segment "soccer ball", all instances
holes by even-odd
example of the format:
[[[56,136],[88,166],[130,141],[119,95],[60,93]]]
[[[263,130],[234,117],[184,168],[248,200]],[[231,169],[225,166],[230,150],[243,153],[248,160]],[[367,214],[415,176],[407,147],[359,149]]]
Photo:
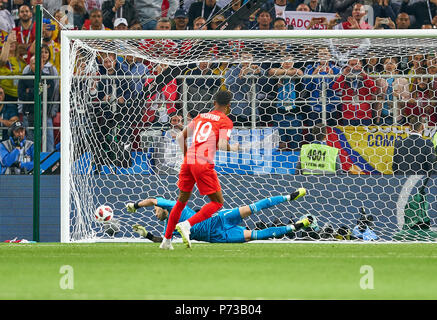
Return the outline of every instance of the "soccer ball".
[[[95,211],[95,217],[97,221],[101,222],[105,222],[111,220],[113,217],[113,212],[112,208],[106,205],[100,205]]]

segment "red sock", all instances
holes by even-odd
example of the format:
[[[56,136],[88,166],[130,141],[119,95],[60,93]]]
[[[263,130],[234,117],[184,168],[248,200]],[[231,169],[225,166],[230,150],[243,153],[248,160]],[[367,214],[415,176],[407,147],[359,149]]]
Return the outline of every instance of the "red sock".
[[[223,206],[223,204],[216,202],[210,202],[202,207],[200,211],[187,220],[190,224],[192,226],[209,218]]]
[[[186,203],[179,202],[179,200],[177,200],[177,201],[170,213],[169,216],[165,233],[165,238],[170,239],[172,238],[172,235],[175,229],[176,224],[178,223],[181,216],[181,214],[186,205]]]

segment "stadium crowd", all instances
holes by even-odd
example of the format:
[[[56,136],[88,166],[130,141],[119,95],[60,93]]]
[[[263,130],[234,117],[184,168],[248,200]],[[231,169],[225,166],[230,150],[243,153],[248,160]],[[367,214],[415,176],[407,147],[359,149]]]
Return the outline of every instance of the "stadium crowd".
[[[304,141],[311,141],[311,135],[301,127],[311,127],[322,120],[321,85],[325,86],[327,125],[381,125],[402,124],[405,118],[412,114],[427,118],[429,127],[437,124],[436,103],[432,102],[436,97],[437,84],[431,76],[437,73],[437,56],[418,54],[369,59],[363,59],[352,56],[341,64],[327,47],[319,47],[314,61],[294,63],[284,52],[283,60],[276,63],[260,63],[222,64],[200,63],[183,70],[185,75],[216,75],[222,78],[187,79],[189,100],[202,102],[187,104],[191,118],[203,110],[215,92],[221,88],[228,88],[234,95],[231,118],[239,125],[250,125],[253,116],[250,103],[251,87],[255,84],[258,103],[256,112],[257,125],[280,127],[282,140],[281,147],[285,149],[298,149]],[[216,29],[249,0],[62,0],[0,0],[0,76],[35,75],[35,23],[33,19],[36,4],[45,7],[42,46],[42,75],[58,76],[60,72],[60,29],[65,28],[83,30],[196,30]],[[246,19],[233,22],[235,29],[250,30],[275,30],[294,29],[293,25],[287,25],[285,11],[320,12],[335,14],[333,19],[313,18],[305,29],[420,29],[437,28],[437,0],[267,0],[264,5]],[[96,98],[107,103],[115,95],[117,105],[126,110],[120,122],[125,124],[141,121],[145,124],[171,124],[172,118],[181,116],[181,84],[180,80],[164,77],[166,86],[153,86],[152,80],[118,84],[114,92],[105,92],[114,89],[103,79],[96,84]],[[33,127],[33,79],[0,79],[0,127],[4,128],[2,140],[8,139],[7,126],[20,119],[26,127]],[[165,73],[167,65],[151,63],[131,56],[121,57],[103,53],[99,58],[100,74],[160,75]],[[47,98],[49,105],[47,112],[47,151],[52,151],[59,140],[58,131],[51,128],[60,126],[59,80],[49,79],[47,83]],[[104,125],[108,132],[114,125],[114,118],[103,111]],[[158,52],[171,51],[180,44],[173,42],[160,47]],[[336,75],[328,78],[298,78],[306,75]],[[399,100],[399,114],[393,115],[393,99]],[[126,129],[121,140],[126,142],[133,130]],[[153,102],[163,99],[167,102],[163,108]],[[253,51],[243,50],[249,61]],[[27,138],[32,141],[32,130],[27,129]],[[412,78],[386,75],[418,75]],[[350,75],[359,75],[353,81],[348,80]],[[276,50],[267,46],[261,50]],[[108,134],[102,128],[101,135]]]

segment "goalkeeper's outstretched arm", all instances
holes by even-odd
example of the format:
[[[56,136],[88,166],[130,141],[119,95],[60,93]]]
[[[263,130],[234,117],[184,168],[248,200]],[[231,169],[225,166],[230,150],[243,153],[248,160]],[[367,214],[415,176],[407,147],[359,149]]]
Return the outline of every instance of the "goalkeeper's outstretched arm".
[[[145,207],[156,206],[157,204],[157,200],[153,198],[148,198],[150,199],[141,200],[137,202],[131,202],[126,204],[126,207],[129,213],[135,213],[138,208]]]
[[[163,238],[159,236],[156,236],[149,232],[142,226],[138,224],[134,225],[133,226],[133,231],[137,233],[142,237],[148,239],[153,242],[158,243],[162,242]]]

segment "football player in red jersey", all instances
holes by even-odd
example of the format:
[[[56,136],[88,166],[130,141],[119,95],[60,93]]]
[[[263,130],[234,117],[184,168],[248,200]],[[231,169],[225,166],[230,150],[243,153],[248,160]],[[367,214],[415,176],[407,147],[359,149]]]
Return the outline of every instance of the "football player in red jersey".
[[[227,116],[230,110],[230,105],[232,98],[232,94],[228,91],[221,90],[216,93],[214,100],[214,108],[211,112],[199,114],[181,133],[177,139],[180,146],[184,153],[184,161],[180,169],[178,186],[180,191],[178,199],[173,209],[171,210],[163,241],[160,246],[161,249],[173,249],[171,242],[172,235],[175,229],[181,234],[183,241],[189,249],[191,247],[190,234],[190,227],[209,218],[216,212],[222,208],[224,201],[219,181],[214,166],[214,159],[216,150],[231,151],[238,151],[238,144],[231,146],[229,140],[233,127],[233,123]],[[209,203],[202,207],[200,211],[184,222],[178,223],[182,212],[191,196],[195,183],[201,195],[206,195],[211,199]],[[187,149],[187,138],[192,137],[192,145]]]

